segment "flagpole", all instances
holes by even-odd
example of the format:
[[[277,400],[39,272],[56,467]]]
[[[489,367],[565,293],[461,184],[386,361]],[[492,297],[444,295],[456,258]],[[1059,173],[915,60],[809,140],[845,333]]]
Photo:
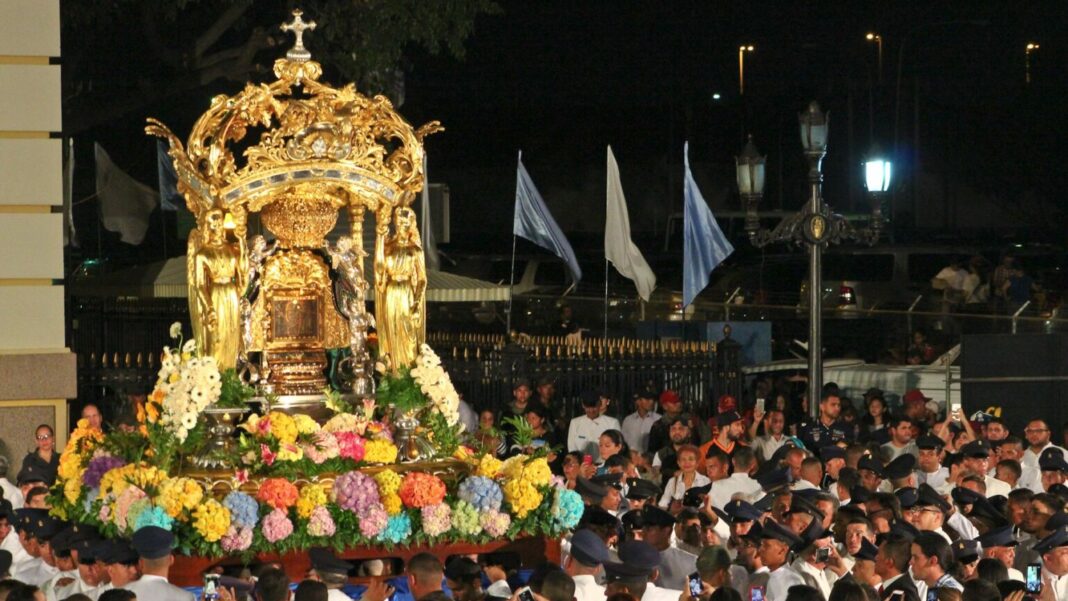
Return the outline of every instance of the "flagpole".
[[[509,298],[508,311],[506,325],[506,343],[511,334],[512,309],[513,305],[513,293],[515,269],[516,246],[517,236],[513,233],[513,240],[511,260],[511,270],[509,284]]]
[[[605,276],[604,299],[604,333],[603,337],[607,342],[608,336],[608,312],[609,306],[608,302],[609,282],[609,262],[606,256],[605,265]]]

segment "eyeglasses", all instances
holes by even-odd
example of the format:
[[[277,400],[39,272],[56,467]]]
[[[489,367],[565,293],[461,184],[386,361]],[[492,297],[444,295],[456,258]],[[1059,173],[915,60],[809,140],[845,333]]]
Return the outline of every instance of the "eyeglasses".
[[[37,434],[36,439],[40,441],[47,440],[52,438],[52,434],[46,434],[44,435],[38,435]]]

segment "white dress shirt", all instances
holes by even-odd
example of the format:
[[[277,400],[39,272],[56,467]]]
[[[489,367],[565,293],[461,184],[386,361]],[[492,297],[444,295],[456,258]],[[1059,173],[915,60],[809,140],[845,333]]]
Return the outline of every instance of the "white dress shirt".
[[[162,576],[145,574],[140,578],[127,584],[122,588],[134,592],[138,600],[163,601],[196,601],[194,594],[171,584]]]
[[[999,495],[1007,497],[1011,493],[1012,487],[1008,483],[985,474],[986,492],[987,499],[988,498]]]
[[[651,582],[646,585],[646,589],[640,601],[678,601],[683,591],[674,589],[660,587]]]
[[[0,540],[0,548],[9,552],[12,556],[12,563],[9,571],[13,574],[19,570],[23,564],[33,559],[25,550],[18,538],[16,530],[12,528],[4,539]]]
[[[763,489],[758,482],[746,473],[736,472],[724,479],[713,482],[710,494],[713,506],[722,510],[725,506],[737,493],[749,498]]]
[[[960,535],[962,539],[969,540],[973,540],[979,537],[979,532],[972,522],[964,517],[959,511],[954,511],[954,513],[946,518],[946,523],[956,531]]]
[[[575,590],[574,595],[575,601],[604,601],[606,596],[605,591],[605,586],[599,585],[593,575],[577,575],[573,577],[575,585]]]
[[[642,453],[649,451],[648,446],[648,441],[651,428],[661,417],[657,412],[648,412],[645,417],[641,417],[637,411],[624,418],[621,429],[625,440],[629,447]]]
[[[766,601],[787,601],[788,590],[792,586],[805,584],[804,578],[788,564],[784,564],[777,569],[770,572],[765,597]]]
[[[673,500],[682,500],[685,493],[689,488],[701,487],[710,484],[711,480],[706,476],[700,473],[695,473],[693,483],[687,487],[684,481],[682,472],[678,471],[669,481],[665,487],[664,492],[658,503],[661,508],[668,508]]]
[[[352,597],[346,594],[340,589],[328,589],[327,601],[353,601]]]
[[[27,584],[37,586],[41,586],[59,571],[56,568],[47,564],[39,557],[31,557],[28,561],[24,562],[18,571],[11,574],[11,578]]]
[[[571,420],[568,431],[568,452],[576,451],[590,455],[597,459],[599,455],[598,448],[600,435],[607,430],[613,429],[620,430],[620,423],[616,418],[602,415],[592,420],[585,415],[581,415]]]
[[[1061,576],[1057,576],[1043,567],[1040,574],[1041,580],[1045,586],[1051,588],[1056,601],[1064,601],[1068,600],[1068,575]]]
[[[12,483],[5,477],[0,478],[0,491],[5,499],[12,503],[12,508],[16,510],[24,507],[24,497],[19,488]]]
[[[920,484],[926,483],[933,488],[940,491],[947,481],[950,473],[946,467],[940,467],[939,469],[931,473],[924,472],[921,470],[917,470],[917,483]]]
[[[759,436],[753,439],[752,446],[753,451],[762,462],[768,461],[776,451],[792,439],[784,433],[776,437],[769,434]]]
[[[829,598],[831,587],[833,583],[824,570],[817,568],[809,563],[809,562],[799,558],[794,562],[792,566],[802,577],[806,583],[818,589],[822,594],[824,599]]]
[[[1051,443],[1048,443],[1037,452],[1034,452],[1029,445],[1024,452],[1020,462],[1022,466],[1027,466],[1035,468],[1039,468],[1038,460],[1041,453],[1050,448],[1055,448],[1061,450],[1062,454],[1066,452],[1064,449]]]

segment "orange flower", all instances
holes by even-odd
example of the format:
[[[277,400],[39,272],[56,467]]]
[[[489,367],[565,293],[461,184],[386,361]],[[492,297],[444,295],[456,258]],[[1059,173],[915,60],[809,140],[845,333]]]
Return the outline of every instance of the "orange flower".
[[[445,485],[440,478],[430,474],[418,472],[409,472],[403,477],[398,493],[405,506],[413,508],[420,508],[430,505],[441,503],[445,497],[446,491]]]
[[[287,480],[283,478],[269,478],[262,483],[257,494],[257,498],[267,504],[277,509],[285,510],[294,505],[298,499],[299,493],[297,487]]]

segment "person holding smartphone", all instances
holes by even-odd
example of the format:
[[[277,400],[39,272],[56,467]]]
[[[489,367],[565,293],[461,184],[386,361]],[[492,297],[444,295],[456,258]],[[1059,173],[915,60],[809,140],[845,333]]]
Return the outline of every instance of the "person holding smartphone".
[[[1033,550],[1041,556],[1042,566],[1040,571],[1041,593],[1040,598],[1044,601],[1068,601],[1068,555],[1068,526],[1062,526],[1035,544]]]

